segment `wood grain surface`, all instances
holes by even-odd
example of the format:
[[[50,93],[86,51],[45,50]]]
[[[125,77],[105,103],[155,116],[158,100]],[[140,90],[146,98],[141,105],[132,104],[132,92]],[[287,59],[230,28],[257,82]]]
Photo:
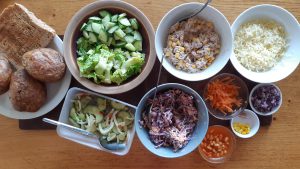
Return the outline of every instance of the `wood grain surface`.
[[[204,161],[196,150],[190,154],[184,157],[176,159],[166,159],[157,157],[146,150],[135,136],[132,148],[128,155],[121,157],[98,151],[88,148],[58,137],[55,131],[51,130],[42,130],[26,131],[18,129],[18,121],[1,116],[0,121],[0,169],[53,169],[106,168],[110,169],[133,168],[148,168],[199,169],[213,168],[232,169],[286,169],[300,169],[300,93],[300,69],[298,68],[293,74],[284,80],[278,83],[283,93],[283,104],[280,110],[275,116],[272,125],[268,127],[262,127],[256,136],[250,139],[238,139],[237,143],[237,147],[230,161],[221,165],[211,165]],[[17,2],[23,4],[32,11],[40,18],[56,29],[58,34],[63,34],[68,22],[75,12],[93,0],[22,0],[18,1],[8,0],[0,0],[0,10],[4,9],[7,5]],[[267,3],[281,6],[285,8],[295,15],[298,20],[300,20],[300,0],[214,0],[212,5],[221,11],[228,19],[232,23],[239,14],[250,6]],[[149,18],[155,29],[165,13],[175,6],[185,2],[192,2],[187,0],[126,0],[142,10]]]

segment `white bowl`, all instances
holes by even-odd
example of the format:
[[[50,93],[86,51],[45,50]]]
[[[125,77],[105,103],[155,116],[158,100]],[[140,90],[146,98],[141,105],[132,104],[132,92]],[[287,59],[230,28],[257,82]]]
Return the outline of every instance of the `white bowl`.
[[[297,67],[300,61],[300,55],[299,57],[300,49],[300,27],[298,22],[296,18],[290,13],[286,10],[280,7],[274,5],[270,5],[264,4],[265,5],[260,5],[252,7],[240,14],[234,22],[231,27],[233,36],[234,37],[237,31],[241,25],[255,19],[271,19],[283,26],[287,34],[288,46],[287,50],[284,55],[280,62],[275,65],[271,70],[264,72],[254,72],[247,69],[243,66],[239,62],[233,52],[233,53],[230,59],[233,65],[238,72],[246,78],[255,82],[262,83],[272,83],[281,80],[285,78],[293,72]]]
[[[216,74],[225,66],[229,59],[232,53],[232,44],[233,40],[231,32],[230,25],[225,16],[218,10],[211,6],[207,6],[198,16],[209,21],[213,22],[216,31],[219,35],[221,39],[221,48],[220,53],[210,66],[206,69],[200,72],[194,73],[190,73],[178,70],[166,59],[163,61],[163,65],[166,70],[174,76],[181,79],[189,81],[198,81],[210,78]],[[190,16],[191,13],[197,9],[199,9],[205,4],[194,2],[190,3],[186,3],[178,6],[169,11],[163,18],[160,22],[157,29],[155,37],[155,42],[156,52],[159,60],[161,61],[163,54],[163,50],[166,46],[168,36],[170,27],[179,21],[183,18]]]
[[[258,117],[253,111],[246,109],[241,114],[237,116],[232,119],[231,120],[231,126],[232,130],[235,134],[236,135],[241,138],[249,138],[255,135],[259,129],[260,125],[260,122]],[[244,135],[239,133],[234,130],[233,126],[234,122],[239,122],[245,124],[249,124],[250,126],[250,132],[248,134]]]
[[[131,147],[133,140],[135,132],[135,128],[134,123],[132,129],[128,130],[127,140],[125,149],[117,150],[108,150],[102,147],[99,142],[97,138],[91,137],[89,137],[66,128],[62,126],[58,126],[56,130],[58,135],[61,137],[88,147],[107,152],[122,156],[122,155],[126,155],[129,151]],[[59,122],[69,124],[69,113],[72,106],[72,101],[78,93],[85,93],[93,95],[109,100],[115,101],[121,103],[126,106],[134,112],[135,112],[136,108],[135,106],[129,104],[115,99],[86,90],[75,87],[72,87],[68,92],[65,99],[59,118]]]
[[[259,84],[254,87],[251,91],[249,95],[249,103],[252,110],[256,113],[262,116],[268,116],[273,114],[277,112],[281,106],[282,104],[282,93],[279,87],[274,84],[270,83],[267,83],[263,84]],[[280,95],[280,101],[278,106],[270,112],[266,113],[261,112],[255,109],[252,103],[251,98],[253,94],[254,91],[258,88],[264,86],[268,86],[266,85],[271,85],[273,86],[279,91]]]

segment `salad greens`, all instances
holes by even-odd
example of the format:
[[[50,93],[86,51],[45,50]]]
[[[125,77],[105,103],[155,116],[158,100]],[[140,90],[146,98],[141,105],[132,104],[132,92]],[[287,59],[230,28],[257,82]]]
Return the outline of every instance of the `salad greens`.
[[[145,55],[142,51],[142,35],[138,32],[139,24],[135,18],[130,19],[126,18],[126,13],[118,14],[113,15],[107,11],[104,10],[99,12],[99,16],[90,17],[88,22],[83,24],[81,28],[82,36],[77,41],[77,51],[78,55],[77,62],[80,71],[80,75],[89,79],[91,79],[98,84],[102,83],[109,84],[114,83],[119,85],[130,77],[140,73],[145,61]]]
[[[133,123],[134,117],[132,113],[127,106],[117,102],[108,100],[95,96],[82,93],[77,95],[73,101],[73,104],[69,116],[69,120],[72,125],[76,127],[84,129],[97,135],[102,139],[106,139],[109,142],[114,142],[121,143],[125,141],[128,135],[128,131],[133,127]]]

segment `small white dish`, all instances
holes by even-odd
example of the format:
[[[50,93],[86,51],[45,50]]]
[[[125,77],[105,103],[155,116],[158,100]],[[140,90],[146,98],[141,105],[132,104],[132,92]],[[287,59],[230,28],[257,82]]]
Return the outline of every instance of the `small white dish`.
[[[254,72],[247,69],[238,61],[233,51],[230,59],[236,70],[243,76],[248,79],[255,82],[262,83],[272,83],[283,79],[290,75],[298,66],[300,61],[299,52],[300,54],[300,27],[298,22],[296,18],[289,12],[283,8],[274,5],[264,4],[262,5],[255,6],[248,9],[239,15],[233,23],[231,27],[234,40],[236,33],[242,24],[243,24],[256,19],[270,19],[278,23],[283,26],[286,32],[286,37],[288,44],[287,49],[284,55],[280,61],[272,68],[268,71],[264,72]]]
[[[122,155],[126,155],[129,151],[134,137],[135,131],[135,127],[133,123],[132,129],[128,131],[128,136],[126,143],[126,148],[121,150],[116,150],[116,151],[104,149],[99,143],[98,139],[94,137],[89,137],[66,128],[61,126],[58,126],[56,130],[58,135],[61,137],[80,144],[84,145],[88,147],[107,152],[122,156]],[[129,104],[109,97],[86,90],[75,87],[72,87],[68,92],[65,99],[58,121],[66,124],[70,124],[68,118],[69,120],[69,113],[72,106],[72,101],[77,94],[80,93],[85,93],[97,96],[108,100],[112,100],[123,104],[130,108],[134,113],[136,109],[136,107],[134,106]]]
[[[249,95],[249,103],[252,110],[256,113],[262,116],[268,116],[273,114],[277,112],[278,111],[282,104],[282,93],[279,87],[274,84],[270,83],[264,83],[262,84],[257,84],[251,91]],[[260,87],[267,86],[269,85],[272,85],[273,86],[279,91],[280,95],[280,100],[279,104],[276,108],[271,111],[267,113],[264,113],[259,111],[255,109],[252,103],[251,99],[254,91]]]
[[[201,13],[197,15],[197,16],[213,23],[216,31],[219,35],[221,40],[221,48],[220,53],[213,62],[208,68],[202,71],[195,73],[190,73],[180,70],[176,69],[167,59],[163,62],[163,67],[170,73],[174,76],[180,79],[188,81],[198,81],[207,79],[213,76],[219,72],[227,63],[232,53],[232,44],[233,40],[231,32],[230,25],[228,21],[224,15],[214,7],[208,5]],[[170,27],[172,26],[183,18],[190,16],[191,13],[197,9],[200,9],[204,4],[196,2],[189,3],[185,3],[176,7],[171,10],[163,17],[158,26],[155,37],[155,45],[157,57],[161,61],[163,54],[163,50],[166,46]]]
[[[242,113],[232,119],[231,120],[231,128],[232,130],[235,134],[236,135],[241,138],[248,138],[252,137],[258,132],[260,125],[260,121],[257,115],[252,111],[248,109],[245,109]],[[250,126],[250,131],[249,133],[245,135],[241,134],[234,130],[233,123],[237,122],[245,124],[249,124]]]
[[[4,94],[0,95],[0,114],[13,119],[32,119],[46,114],[55,108],[62,100],[68,91],[71,80],[71,75],[68,69],[67,68],[64,77],[60,80],[56,82],[52,83],[48,83],[46,84],[47,90],[47,100],[46,100],[44,105],[36,112],[21,112],[14,109],[9,99],[8,92]],[[47,47],[55,50],[62,54],[63,54],[63,43],[61,39],[56,35],[53,40]]]

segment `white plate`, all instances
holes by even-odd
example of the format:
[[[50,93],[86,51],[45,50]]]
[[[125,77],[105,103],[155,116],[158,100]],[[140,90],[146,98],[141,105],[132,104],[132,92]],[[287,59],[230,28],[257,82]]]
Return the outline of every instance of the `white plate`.
[[[64,78],[61,80],[57,82],[53,83],[48,83],[47,86],[47,99],[44,105],[36,112],[21,112],[14,109],[10,101],[8,96],[8,92],[2,95],[0,95],[0,114],[1,114],[7,117],[15,119],[32,119],[46,114],[56,107],[62,100],[68,90],[71,80],[71,75],[68,69],[66,67],[66,72]],[[63,54],[63,43],[61,39],[56,35],[53,40],[48,46],[48,47],[53,49]]]

